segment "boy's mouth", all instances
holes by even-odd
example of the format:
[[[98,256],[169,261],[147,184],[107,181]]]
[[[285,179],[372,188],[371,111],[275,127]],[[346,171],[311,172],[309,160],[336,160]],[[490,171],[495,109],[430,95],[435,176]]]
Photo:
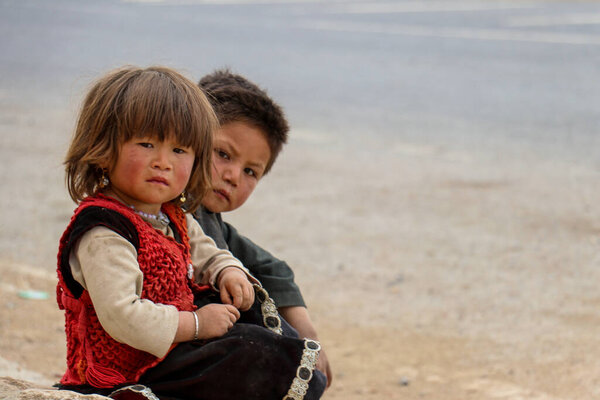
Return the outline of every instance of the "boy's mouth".
[[[217,196],[218,197],[227,201],[229,201],[229,193],[223,190],[214,189],[213,191]]]

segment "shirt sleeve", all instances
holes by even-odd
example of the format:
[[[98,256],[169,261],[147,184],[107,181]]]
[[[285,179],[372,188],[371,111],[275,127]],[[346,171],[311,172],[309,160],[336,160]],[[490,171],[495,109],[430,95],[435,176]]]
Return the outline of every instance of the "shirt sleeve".
[[[260,283],[252,275],[248,269],[244,266],[240,260],[233,256],[231,252],[217,247],[212,239],[204,233],[200,225],[191,214],[186,214],[186,220],[188,228],[188,235],[190,239],[190,246],[192,263],[194,267],[194,272],[195,280],[202,284],[210,284],[215,290],[219,290],[216,286],[219,274],[225,267],[235,267],[241,269],[247,276],[250,281],[254,283]]]
[[[241,234],[231,225],[221,220],[221,225],[225,239],[231,252],[247,267],[251,274],[257,278],[273,299],[278,307],[299,306],[306,307],[303,297],[299,288],[294,280],[294,273],[287,263],[278,259],[268,252]]]
[[[110,336],[117,341],[159,357],[165,356],[174,340],[178,326],[179,314],[175,306],[158,304],[140,297],[143,285],[143,274],[138,265],[136,249],[128,240],[106,227],[95,227],[83,235],[70,253],[70,265],[74,278],[88,291],[101,325]]]

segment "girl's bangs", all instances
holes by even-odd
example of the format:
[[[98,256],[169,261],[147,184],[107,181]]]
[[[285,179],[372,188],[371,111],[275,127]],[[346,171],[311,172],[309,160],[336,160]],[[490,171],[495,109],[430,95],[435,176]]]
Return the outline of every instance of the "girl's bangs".
[[[141,77],[129,87],[120,103],[123,110],[115,114],[124,116],[118,122],[118,129],[122,134],[125,141],[140,137],[152,137],[163,141],[172,137],[181,145],[185,147],[191,147],[198,155],[201,151],[203,137],[211,128],[209,120],[200,106],[191,89],[180,85],[176,85],[172,80],[160,73],[152,73],[150,77]]]

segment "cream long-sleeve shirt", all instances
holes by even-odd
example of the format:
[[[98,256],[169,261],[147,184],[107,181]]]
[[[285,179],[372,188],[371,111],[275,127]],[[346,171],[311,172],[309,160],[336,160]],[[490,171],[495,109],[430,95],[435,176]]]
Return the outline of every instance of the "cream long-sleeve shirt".
[[[178,327],[179,315],[175,306],[154,303],[146,299],[140,298],[143,285],[143,275],[138,263],[136,249],[128,240],[108,228],[100,226],[92,229],[84,234],[72,249],[69,261],[74,279],[88,291],[101,325],[111,337],[118,341],[160,357],[165,355],[172,344]],[[233,266],[242,269],[251,281],[256,281],[238,259],[232,256],[230,252],[217,248],[213,240],[205,234],[199,224],[190,214],[185,214],[187,223],[195,281],[201,284],[210,284],[215,288],[217,278],[220,271],[229,266]],[[173,233],[171,229],[151,220],[146,221],[165,234],[172,237]]]

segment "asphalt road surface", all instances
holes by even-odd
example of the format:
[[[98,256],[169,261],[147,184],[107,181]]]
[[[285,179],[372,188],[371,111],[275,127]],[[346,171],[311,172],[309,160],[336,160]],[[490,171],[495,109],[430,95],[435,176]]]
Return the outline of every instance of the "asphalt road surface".
[[[437,143],[446,146],[461,146],[472,150],[507,145],[598,165],[600,105],[600,4],[593,2],[539,1],[397,1],[393,2],[313,1],[85,1],[0,1],[0,103],[74,110],[88,82],[109,69],[124,64],[164,64],[180,69],[194,80],[217,67],[228,66],[265,86],[285,106],[299,139],[321,141],[337,145],[353,142],[370,149],[388,148],[393,141]]]

